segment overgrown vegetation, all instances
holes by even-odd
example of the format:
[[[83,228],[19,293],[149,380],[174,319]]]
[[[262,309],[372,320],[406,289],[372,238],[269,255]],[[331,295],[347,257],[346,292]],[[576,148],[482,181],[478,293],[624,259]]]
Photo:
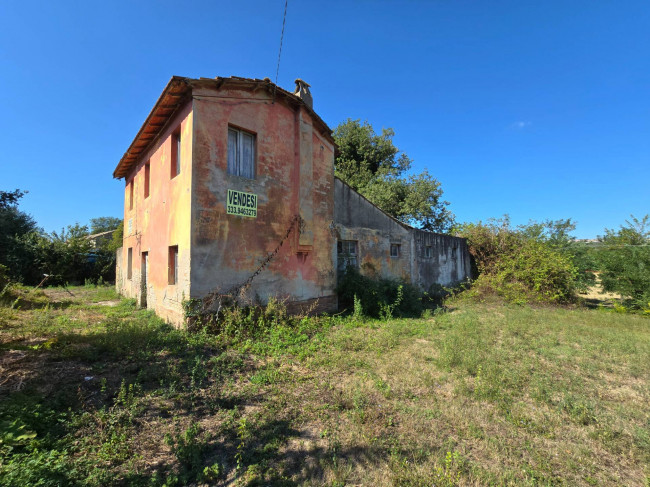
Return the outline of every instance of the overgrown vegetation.
[[[18,209],[19,200],[27,193],[16,189],[10,192],[0,191],[0,265],[6,266],[8,275],[15,281],[33,285],[40,283],[47,275],[46,284],[55,285],[70,283],[98,282],[111,281],[115,279],[115,252],[121,244],[121,232],[115,232],[119,237],[119,242],[110,239],[100,240],[96,244],[88,238],[89,235],[121,228],[121,219],[106,217],[91,219],[90,227],[77,224],[71,225],[59,232],[46,233],[38,227],[33,218]]]
[[[423,310],[423,294],[410,283],[387,279],[375,279],[362,275],[354,266],[349,266],[339,278],[339,284],[337,290],[339,301],[339,307],[351,311],[357,316],[365,315],[369,317],[389,319],[396,317],[413,317],[420,316]]]
[[[485,223],[459,225],[456,230],[457,235],[467,238],[469,248],[475,264],[478,277],[474,283],[471,294],[475,296],[483,296],[487,294],[496,294],[511,302],[539,302],[562,303],[574,300],[576,291],[587,280],[586,276],[580,276],[572,246],[572,240],[568,232],[575,227],[570,220],[554,222],[550,221],[542,224],[533,223],[515,228],[511,226],[509,219],[506,215],[504,218],[491,220]]]
[[[250,317],[230,317],[233,327],[190,333],[172,328],[148,311],[136,309],[133,300],[119,300],[111,288],[92,286],[38,290],[16,286],[14,291],[24,297],[20,306],[0,305],[0,484],[10,486],[37,485],[447,485],[645,485],[650,475],[650,426],[648,422],[650,333],[647,317],[601,310],[538,308],[452,301],[446,311],[427,318],[371,319],[359,303],[357,316],[288,319],[281,302]],[[245,332],[234,331],[235,320],[243,319]]]
[[[606,229],[606,234],[601,239],[604,246],[596,252],[602,270],[601,277],[604,290],[618,293],[624,297],[625,304],[632,309],[640,309],[650,313],[650,215],[645,215],[641,220],[633,216],[616,230]]]

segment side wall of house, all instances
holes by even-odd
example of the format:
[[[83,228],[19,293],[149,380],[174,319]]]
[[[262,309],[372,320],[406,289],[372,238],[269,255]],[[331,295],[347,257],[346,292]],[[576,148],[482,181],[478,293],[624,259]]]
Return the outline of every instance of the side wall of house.
[[[182,301],[190,296],[190,217],[193,139],[193,121],[192,104],[188,103],[173,118],[149,151],[144,154],[139,164],[126,179],[124,205],[124,238],[116,284],[121,295],[138,299],[139,305],[152,309],[160,316],[179,326],[183,321]],[[179,175],[172,175],[172,135],[180,128],[181,134],[180,171]],[[178,251],[176,284],[170,282],[170,246],[177,246]],[[149,164],[149,195],[145,197],[146,164]],[[149,261],[145,280],[145,255]],[[131,270],[129,275],[129,249],[131,249]],[[133,197],[133,205],[131,205],[131,184]]]
[[[361,273],[368,276],[378,278],[395,278],[411,282],[413,274],[413,240],[409,229],[387,215],[339,179],[335,179],[335,221],[338,240],[356,241],[358,250],[358,263]],[[399,245],[399,255],[391,257],[391,244]]]
[[[423,231],[404,226],[383,212],[339,179],[335,179],[335,223],[338,240],[357,241],[358,254],[357,259],[361,273],[373,277],[400,279],[410,282],[429,292],[436,284],[446,286],[458,283],[470,275],[470,257],[465,239]],[[391,256],[391,245],[399,245],[398,256]]]
[[[414,275],[420,287],[427,291],[435,291],[436,285],[449,286],[455,285],[469,277],[471,272],[470,257],[466,240],[461,238],[413,229],[415,249],[415,271]]]
[[[333,145],[314,128],[309,112],[300,106],[289,107],[282,101],[273,102],[267,93],[223,89],[217,92],[204,88],[193,91],[195,133],[191,239],[192,244],[191,297],[200,298],[211,292],[227,292],[248,280],[264,260],[282,242],[279,251],[253,280],[247,296],[250,300],[265,303],[270,297],[289,298],[295,303],[306,303],[318,299],[320,310],[331,310],[336,307],[334,257],[334,238],[329,227],[333,217]],[[252,179],[228,173],[228,130],[230,126],[255,136],[255,175]],[[227,214],[228,190],[239,191],[255,195],[257,199],[257,215],[252,217]],[[296,225],[286,241],[285,237],[296,214],[305,221],[299,237]]]

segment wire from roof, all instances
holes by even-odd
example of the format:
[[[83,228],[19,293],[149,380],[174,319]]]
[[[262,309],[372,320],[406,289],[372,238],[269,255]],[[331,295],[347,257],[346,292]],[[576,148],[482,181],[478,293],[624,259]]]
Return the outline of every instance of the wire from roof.
[[[284,31],[285,27],[287,7],[288,3],[288,0],[285,0],[285,4],[284,11],[282,28],[281,35],[279,51],[278,59],[277,63],[276,72],[275,82],[273,94],[273,99],[272,103],[276,102],[275,101],[275,97],[278,80],[279,71],[281,54],[282,48]]]

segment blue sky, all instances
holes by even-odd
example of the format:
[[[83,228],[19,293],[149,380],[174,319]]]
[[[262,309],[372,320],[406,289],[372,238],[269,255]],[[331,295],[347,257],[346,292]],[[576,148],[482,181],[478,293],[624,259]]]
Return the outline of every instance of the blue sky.
[[[278,85],[292,90],[297,76],[311,83],[315,109],[332,128],[348,117],[367,120],[377,129],[393,127],[396,145],[413,159],[416,173],[426,168],[439,179],[458,221],[477,221],[509,213],[514,224],[546,219],[574,218],[579,238],[593,237],[621,224],[631,213],[640,216],[650,212],[650,1],[637,1],[379,1],[289,1]],[[29,189],[20,206],[48,231],[99,216],[122,216],[123,181],[112,180],[112,172],[172,74],[193,77],[232,76],[275,78],[284,0],[237,2],[124,1],[120,2],[23,2],[0,2],[0,139],[4,150],[0,162],[0,190]]]

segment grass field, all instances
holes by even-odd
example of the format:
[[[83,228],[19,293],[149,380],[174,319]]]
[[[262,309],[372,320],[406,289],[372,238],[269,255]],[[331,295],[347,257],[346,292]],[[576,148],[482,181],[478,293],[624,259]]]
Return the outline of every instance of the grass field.
[[[11,309],[13,298],[0,307],[0,485],[369,485],[440,486],[465,485],[650,485],[650,318],[601,310],[517,307],[456,301],[445,310],[420,319],[397,319],[386,322],[336,317],[301,320],[291,328],[280,324],[266,328],[251,338],[226,338],[174,330],[146,311],[136,309],[133,301],[118,299],[110,288],[76,288],[30,292]]]

